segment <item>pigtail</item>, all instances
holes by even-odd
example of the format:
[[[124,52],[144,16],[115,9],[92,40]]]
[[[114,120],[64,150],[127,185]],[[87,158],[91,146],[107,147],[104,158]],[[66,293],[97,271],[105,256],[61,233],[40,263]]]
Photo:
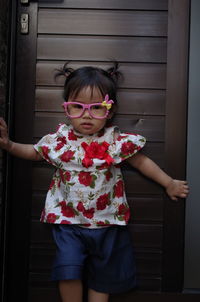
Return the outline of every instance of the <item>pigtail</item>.
[[[55,81],[58,77],[63,76],[67,79],[65,80],[67,80],[69,76],[74,70],[74,69],[67,66],[69,62],[66,62],[62,68],[58,69],[55,70],[58,72],[56,72],[54,77]]]
[[[108,69],[107,70],[108,75],[112,78],[115,83],[118,84],[119,80],[123,79],[123,75],[121,71],[119,71],[119,63],[116,61],[114,61],[113,64],[113,66]]]

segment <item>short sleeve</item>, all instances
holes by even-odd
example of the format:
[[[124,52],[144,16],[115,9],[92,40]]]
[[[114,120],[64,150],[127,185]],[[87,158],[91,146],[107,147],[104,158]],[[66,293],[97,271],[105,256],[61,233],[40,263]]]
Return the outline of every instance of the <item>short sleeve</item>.
[[[115,151],[113,155],[115,155],[113,157],[115,164],[118,164],[124,160],[134,155],[143,148],[146,142],[146,141],[145,137],[141,136],[142,135],[136,134],[120,133],[116,139],[115,142]]]
[[[51,134],[48,134],[43,137],[33,146],[34,148],[43,158],[44,159],[51,164],[57,166],[57,164],[59,153],[58,151],[66,144],[66,138],[63,134],[62,132],[63,128],[64,125],[60,124],[58,127],[56,132]]]

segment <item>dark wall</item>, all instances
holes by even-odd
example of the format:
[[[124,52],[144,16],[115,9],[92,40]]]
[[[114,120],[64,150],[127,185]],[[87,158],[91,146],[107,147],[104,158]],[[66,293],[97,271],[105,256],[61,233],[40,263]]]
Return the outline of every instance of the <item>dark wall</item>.
[[[7,0],[0,0],[0,116],[5,116],[5,104],[6,94],[7,72],[7,63],[8,55],[7,57],[8,47],[8,35],[9,31],[8,12],[9,1]],[[0,229],[2,225],[2,150],[0,150]]]

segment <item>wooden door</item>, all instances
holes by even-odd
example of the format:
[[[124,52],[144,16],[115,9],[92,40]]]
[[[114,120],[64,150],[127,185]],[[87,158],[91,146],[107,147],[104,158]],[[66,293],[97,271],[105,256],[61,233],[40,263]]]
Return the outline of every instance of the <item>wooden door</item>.
[[[187,63],[189,0],[71,0],[31,1],[25,6],[18,1],[12,1],[12,12],[13,28],[17,26],[17,32],[12,31],[13,47],[16,51],[16,56],[11,52],[11,65],[16,67],[10,77],[11,83],[9,116],[11,137],[18,142],[33,143],[45,134],[54,131],[58,123],[65,121],[61,106],[63,80],[54,81],[54,70],[62,66],[65,61],[70,61],[70,66],[76,68],[86,65],[98,66],[108,68],[112,59],[118,60],[125,79],[119,90],[119,109],[114,122],[124,131],[140,133],[146,137],[148,142],[144,152],[175,178],[185,178],[186,105],[187,101]],[[49,280],[51,264],[55,250],[52,240],[50,226],[39,223],[39,217],[44,204],[45,195],[49,185],[53,171],[52,167],[43,162],[32,163],[8,157],[7,197],[8,202],[5,264],[5,301],[10,301],[17,297],[22,301],[39,302],[44,300],[59,301],[56,285]],[[123,170],[128,198],[132,213],[130,228],[134,244],[137,263],[138,291],[112,297],[111,301],[127,300],[145,301],[147,292],[158,293],[163,296],[162,292],[170,291],[177,292],[182,290],[183,266],[184,202],[172,203],[166,196],[162,188],[129,167],[124,165]],[[29,13],[29,34],[21,35],[19,21],[22,13]]]

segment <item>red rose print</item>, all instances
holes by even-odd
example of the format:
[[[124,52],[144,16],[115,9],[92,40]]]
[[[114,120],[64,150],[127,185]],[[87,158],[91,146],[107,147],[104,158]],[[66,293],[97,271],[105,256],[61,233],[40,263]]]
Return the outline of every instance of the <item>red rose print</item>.
[[[117,141],[121,141],[123,138],[127,138],[127,134],[126,136],[120,135],[119,135],[117,139]]]
[[[62,136],[63,137],[58,137],[57,139],[58,143],[56,147],[55,146],[55,151],[57,151],[61,149],[66,143],[66,137]]]
[[[45,159],[48,160],[49,160],[48,152],[49,154],[50,150],[48,147],[48,146],[44,146],[40,147],[42,148],[42,153]]]
[[[137,148],[137,146],[131,142],[124,142],[122,145],[121,150],[123,155],[128,156],[129,154],[133,154],[134,152]]]
[[[77,209],[79,212],[83,212],[85,210],[84,206],[82,202],[79,202],[77,208]]]
[[[106,224],[102,221],[98,221],[96,224],[100,226],[104,226]]]
[[[65,162],[69,162],[72,158],[73,160],[74,153],[76,152],[69,150],[65,152],[60,156],[61,161]]]
[[[107,182],[108,181],[109,181],[112,176],[112,172],[111,174],[110,170],[107,170],[105,174]]]
[[[65,201],[63,201],[59,203],[61,207],[61,212],[64,216],[69,217],[75,217],[75,212],[72,206],[67,205]]]
[[[69,140],[73,140],[73,141],[77,140],[77,136],[75,135],[73,130],[71,130],[68,134],[68,138]]]
[[[89,145],[88,145],[84,142],[81,144],[85,151],[86,151],[87,157],[91,158],[95,158],[104,159],[106,155],[105,153],[108,149],[109,145],[108,143],[104,142],[100,144],[97,142],[93,142]]]
[[[47,216],[47,222],[50,223],[54,223],[55,222],[57,218],[55,214],[53,213],[49,213]]]
[[[79,202],[77,208],[78,211],[83,213],[83,217],[84,216],[90,219],[93,218],[95,210],[94,208],[89,208],[91,209],[86,210],[82,202]]]
[[[89,208],[91,209],[85,210],[83,211],[83,215],[87,218],[92,219],[94,215],[95,209],[93,208]]]
[[[64,224],[71,224],[71,222],[66,220],[63,220],[59,223]]]
[[[93,161],[89,158],[85,157],[82,161],[82,165],[87,168],[93,165]]]
[[[123,197],[124,191],[124,184],[122,180],[120,180],[115,184],[114,189],[114,195],[119,198],[122,197]]]
[[[93,180],[92,176],[90,172],[86,172],[82,171],[83,172],[80,172],[78,176],[79,178],[79,183],[84,185],[85,186],[91,186],[91,185],[93,181]]]
[[[61,143],[66,144],[66,137],[64,136],[60,136],[62,137],[58,137],[57,140],[59,142],[63,142]]]
[[[130,211],[129,207],[123,204],[121,204],[118,209],[118,214],[119,216],[123,216],[124,220],[126,221],[126,224],[129,220],[130,216]]]
[[[92,159],[97,158],[103,160],[103,159],[110,165],[113,161],[113,160],[107,151],[108,151],[109,145],[107,142],[103,142],[99,144],[98,142],[92,142],[89,146],[87,143],[83,142],[81,145],[85,151],[85,156],[82,163],[83,163],[84,166],[91,166],[93,162]]]
[[[59,171],[62,182],[65,183],[68,181],[70,181],[71,177],[71,175],[69,171],[64,171],[60,169]]]
[[[57,151],[61,149],[64,145],[62,142],[60,143],[58,143],[54,149],[56,150],[54,151]]]
[[[101,195],[97,200],[96,207],[97,205],[97,210],[104,210],[109,203],[110,205],[110,201],[109,194],[103,194],[105,195]]]
[[[108,222],[110,221],[104,221],[106,222],[102,221],[98,221],[96,224],[98,225],[96,226],[109,226],[112,225]]]

